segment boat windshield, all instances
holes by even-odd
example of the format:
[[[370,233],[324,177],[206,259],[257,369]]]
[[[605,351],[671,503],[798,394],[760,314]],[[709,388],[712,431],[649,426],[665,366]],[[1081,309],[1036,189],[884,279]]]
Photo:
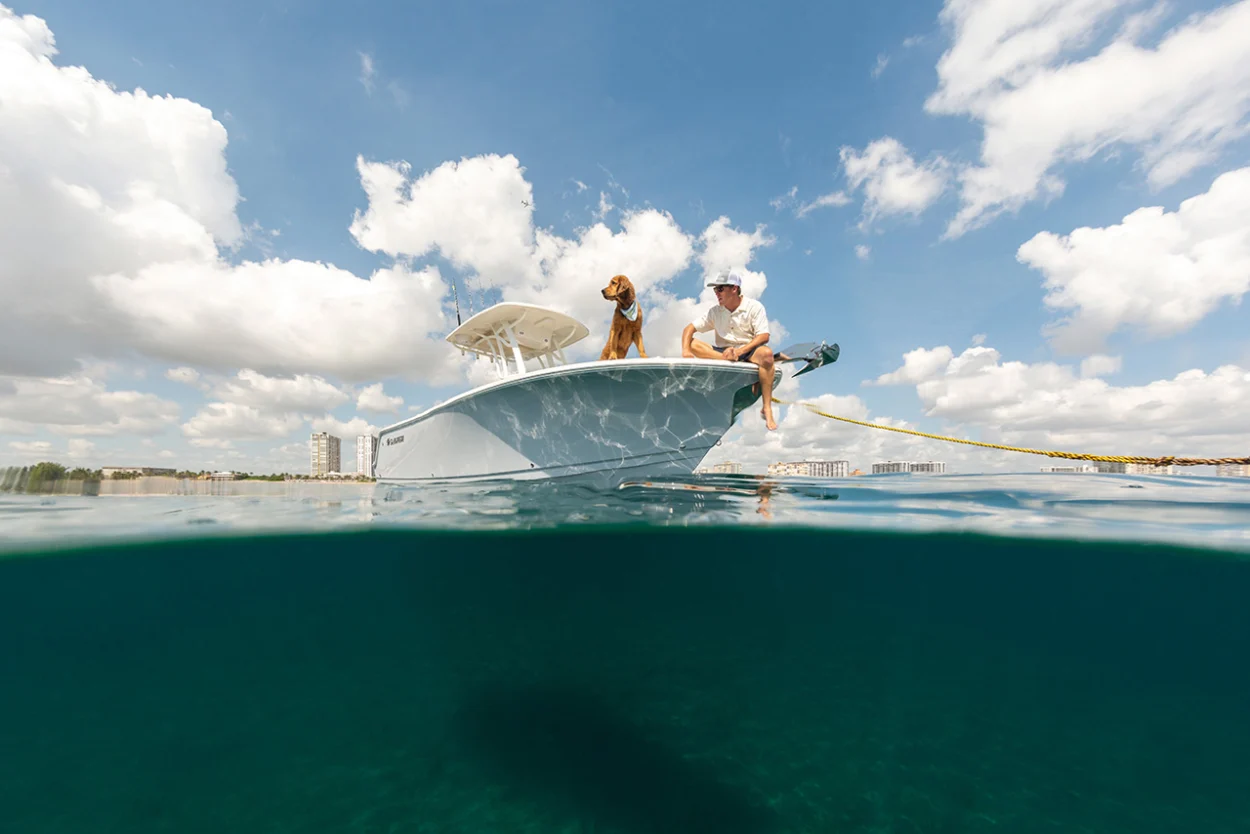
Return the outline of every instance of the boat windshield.
[[[590,331],[580,322],[561,312],[540,306],[506,301],[495,305],[469,318],[446,337],[447,341],[461,350],[488,357],[504,377],[526,373],[526,361],[534,360],[541,367],[551,367],[568,363],[563,350],[586,337]]]

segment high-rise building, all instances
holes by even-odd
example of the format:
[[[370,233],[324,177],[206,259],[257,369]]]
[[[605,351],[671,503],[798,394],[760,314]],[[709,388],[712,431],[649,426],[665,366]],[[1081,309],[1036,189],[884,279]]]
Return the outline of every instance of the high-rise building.
[[[849,462],[845,460],[807,460],[803,461],[773,463],[768,466],[767,474],[771,476],[789,476],[834,477],[847,477],[849,473]]]
[[[1222,477],[1250,477],[1250,465],[1244,464],[1221,464],[1217,466],[1217,476]]]
[[[374,464],[379,441],[378,437],[370,435],[358,435],[356,439],[356,458],[357,474],[368,477],[372,477]]]
[[[1138,474],[1159,475],[1176,473],[1173,465],[1154,466],[1147,464],[1100,461],[1093,464],[1077,464],[1046,466],[1041,467],[1041,472],[1064,473]]]
[[[930,474],[943,474],[946,470],[946,463],[939,461],[885,461],[872,464],[872,474],[905,473]]]
[[[341,439],[326,432],[312,433],[310,440],[310,476],[315,477],[323,477],[331,473],[341,473]]]

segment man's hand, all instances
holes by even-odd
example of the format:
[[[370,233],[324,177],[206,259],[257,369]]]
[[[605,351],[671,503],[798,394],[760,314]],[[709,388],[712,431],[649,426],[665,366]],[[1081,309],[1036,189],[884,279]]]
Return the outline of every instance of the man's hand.
[[[727,347],[722,354],[723,358],[729,361],[737,361],[739,357],[739,349],[732,347]]]

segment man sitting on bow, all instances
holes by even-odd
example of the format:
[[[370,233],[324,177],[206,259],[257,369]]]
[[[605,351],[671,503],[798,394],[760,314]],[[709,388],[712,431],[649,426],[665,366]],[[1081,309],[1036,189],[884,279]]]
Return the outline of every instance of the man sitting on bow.
[[[759,378],[758,387],[763,399],[762,414],[770,431],[777,428],[772,409],[772,392],[775,376],[774,353],[766,344],[769,340],[768,321],[764,306],[757,300],[743,297],[741,276],[733,272],[725,272],[713,278],[708,284],[716,294],[717,304],[709,308],[702,316],[685,327],[682,337],[682,354],[684,358],[720,359],[731,361],[747,361],[757,365]],[[695,333],[715,330],[714,346],[693,338]]]

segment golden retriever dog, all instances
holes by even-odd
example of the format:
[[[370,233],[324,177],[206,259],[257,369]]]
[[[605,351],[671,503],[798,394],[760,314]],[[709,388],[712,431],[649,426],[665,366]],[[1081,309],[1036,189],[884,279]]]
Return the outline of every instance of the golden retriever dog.
[[[611,322],[608,338],[600,357],[600,361],[622,359],[626,357],[631,344],[636,345],[641,358],[647,358],[642,337],[643,315],[633,285],[626,275],[616,275],[602,291],[603,297],[616,303]]]

